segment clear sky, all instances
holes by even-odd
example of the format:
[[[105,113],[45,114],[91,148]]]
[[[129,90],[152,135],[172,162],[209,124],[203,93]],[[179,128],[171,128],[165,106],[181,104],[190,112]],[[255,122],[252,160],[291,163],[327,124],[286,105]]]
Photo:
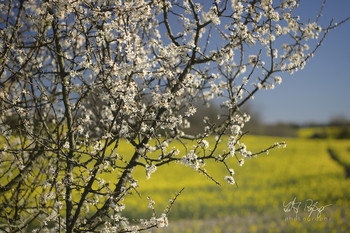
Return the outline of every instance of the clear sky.
[[[316,53],[303,70],[293,74],[294,75],[285,74],[282,84],[273,90],[267,91],[261,91],[252,102],[252,106],[255,111],[259,112],[265,122],[271,123],[280,121],[298,123],[307,123],[314,122],[325,123],[335,116],[343,116],[350,119],[350,74],[349,70],[350,66],[350,21],[344,24],[329,33],[321,48]],[[328,0],[324,12],[322,22],[326,22],[333,18],[339,22],[340,20],[350,16],[350,0]],[[299,11],[299,15],[305,20],[317,14],[320,5],[323,0],[301,0]]]

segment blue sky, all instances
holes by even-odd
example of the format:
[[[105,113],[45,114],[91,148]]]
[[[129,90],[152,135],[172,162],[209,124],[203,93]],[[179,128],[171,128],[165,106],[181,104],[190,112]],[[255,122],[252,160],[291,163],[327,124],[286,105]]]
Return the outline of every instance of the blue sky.
[[[281,85],[270,91],[263,91],[255,95],[255,99],[251,102],[253,110],[259,112],[263,120],[268,123],[279,122],[307,123],[314,122],[325,123],[336,116],[343,116],[350,119],[350,74],[349,70],[350,66],[350,21],[347,22],[329,33],[321,48],[317,52],[302,71],[297,72],[292,75],[287,74],[283,75],[284,79]],[[324,12],[322,22],[326,22],[333,18],[337,21],[350,16],[350,0],[328,0]],[[306,20],[317,13],[322,0],[301,0],[299,11],[302,19]]]

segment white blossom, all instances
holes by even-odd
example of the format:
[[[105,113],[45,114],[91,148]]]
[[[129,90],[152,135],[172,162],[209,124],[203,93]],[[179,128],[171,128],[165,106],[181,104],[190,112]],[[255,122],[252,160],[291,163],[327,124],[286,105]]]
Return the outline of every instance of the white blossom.
[[[227,183],[232,185],[236,183],[234,178],[232,177],[234,176],[225,176],[224,178]]]
[[[205,149],[207,149],[209,146],[209,142],[206,140],[204,139],[200,141],[200,146]]]
[[[148,179],[150,178],[152,173],[156,172],[157,168],[154,164],[150,165],[146,165],[146,178]]]

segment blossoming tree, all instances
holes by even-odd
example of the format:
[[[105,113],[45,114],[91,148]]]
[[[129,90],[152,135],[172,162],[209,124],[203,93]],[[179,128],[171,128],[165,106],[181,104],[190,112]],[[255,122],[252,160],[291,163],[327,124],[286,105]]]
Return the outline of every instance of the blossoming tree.
[[[243,165],[244,159],[264,152],[250,152],[240,140],[245,135],[243,127],[250,117],[239,109],[261,89],[271,89],[282,81],[280,73],[301,70],[320,45],[328,32],[336,26],[332,21],[323,27],[319,25],[319,15],[312,21],[302,22],[294,13],[299,1],[293,0],[218,0],[212,1],[178,0],[117,0],[113,1],[91,0],[15,0],[0,2],[0,140],[0,230],[4,232],[22,232],[31,229],[37,232],[50,229],[56,232],[82,232],[86,231],[127,232],[167,226],[167,215],[178,194],[162,214],[139,220],[137,224],[131,224],[123,214],[123,198],[127,193],[137,192],[138,184],[133,174],[135,167],[143,167],[148,178],[160,166],[175,162],[188,166],[217,182],[205,168],[205,161],[214,160],[227,171],[227,175],[221,179],[235,185],[233,169],[228,165],[231,160]],[[196,114],[196,103],[209,104],[214,99],[222,108],[219,121],[201,115],[205,125],[201,133],[191,134],[189,119]],[[118,148],[123,145],[122,140],[134,146],[133,154],[129,157],[119,153]],[[223,152],[216,149],[223,137],[228,137],[227,150]],[[180,141],[183,148],[170,147],[172,141]],[[106,173],[112,174],[113,180],[104,179]],[[209,144],[207,139],[213,136],[216,142]],[[275,143],[269,149],[285,144]]]

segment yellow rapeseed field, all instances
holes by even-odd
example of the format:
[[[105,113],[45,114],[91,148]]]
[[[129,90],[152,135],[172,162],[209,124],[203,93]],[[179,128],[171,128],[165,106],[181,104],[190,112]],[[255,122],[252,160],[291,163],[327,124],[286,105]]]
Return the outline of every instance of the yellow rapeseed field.
[[[247,159],[241,168],[233,158],[229,165],[235,169],[235,176],[238,186],[228,184],[223,180],[227,172],[222,165],[213,161],[208,163],[206,167],[208,174],[221,183],[221,187],[195,170],[176,163],[159,167],[156,173],[152,174],[151,179],[147,179],[144,168],[136,169],[134,174],[139,183],[138,194],[134,193],[129,195],[125,200],[126,208],[123,213],[132,218],[140,217],[147,218],[152,217],[152,212],[148,207],[148,196],[155,201],[156,210],[159,216],[177,192],[185,188],[174,204],[169,216],[169,227],[161,231],[164,232],[266,232],[350,232],[350,179],[345,178],[344,168],[329,156],[327,149],[334,148],[345,160],[350,161],[350,139],[309,139],[304,136],[297,138],[282,138],[258,136],[246,136],[243,140],[251,151],[258,151],[266,148],[275,142],[287,141],[287,148],[271,150],[268,155],[264,154],[252,159]],[[118,153],[127,159],[133,153],[133,149],[127,142],[123,141]],[[100,176],[112,184],[119,174],[106,174]],[[227,143],[223,140],[217,153],[225,149]],[[182,147],[174,143],[172,146]],[[214,138],[208,141],[214,142]]]
[[[136,171],[140,187],[139,191],[142,197],[130,196],[126,201],[126,211],[130,217],[152,215],[148,207],[147,195],[151,197],[156,203],[157,210],[160,214],[168,203],[169,199],[173,197],[175,192],[185,188],[173,207],[170,214],[170,226],[163,232],[350,232],[350,180],[345,178],[344,168],[331,159],[326,149],[331,147],[343,152],[342,156],[350,156],[350,140],[320,139],[292,138],[283,138],[248,136],[244,140],[251,150],[256,151],[279,141],[287,141],[287,148],[273,150],[267,155],[261,155],[254,159],[246,160],[244,166],[240,167],[232,161],[232,165],[235,169],[235,178],[239,187],[226,184],[223,178],[226,174],[224,169],[214,162],[208,165],[207,169],[210,175],[218,180],[223,186],[217,185],[206,177],[190,168],[185,168],[179,164],[161,167],[148,181],[145,177],[145,172],[141,169]],[[225,147],[224,141],[221,148]]]

